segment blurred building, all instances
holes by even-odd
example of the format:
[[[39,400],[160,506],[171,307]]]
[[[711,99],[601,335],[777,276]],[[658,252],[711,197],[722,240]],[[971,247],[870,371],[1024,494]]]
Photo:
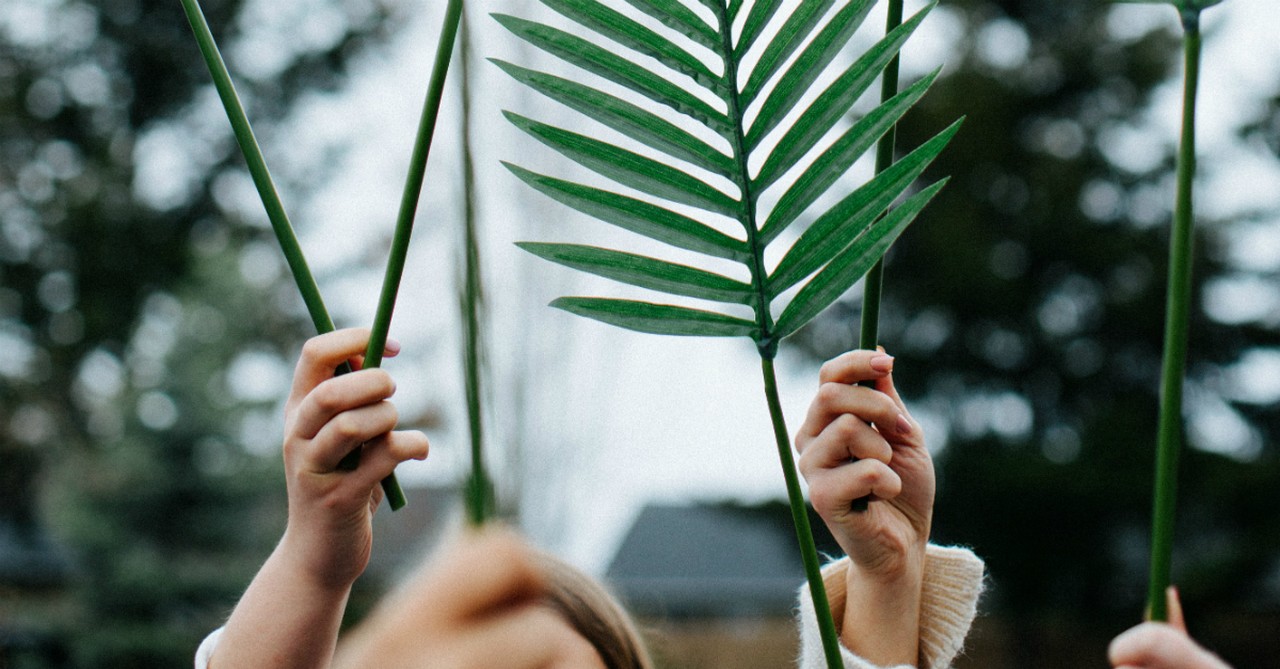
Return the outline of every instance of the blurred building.
[[[644,508],[624,539],[604,577],[636,618],[660,667],[712,669],[775,669],[794,665],[798,643],[794,621],[795,598],[805,579],[789,509],[782,501],[753,506],[728,503],[685,506],[651,505]],[[820,554],[839,555],[839,548],[816,515],[811,517]]]

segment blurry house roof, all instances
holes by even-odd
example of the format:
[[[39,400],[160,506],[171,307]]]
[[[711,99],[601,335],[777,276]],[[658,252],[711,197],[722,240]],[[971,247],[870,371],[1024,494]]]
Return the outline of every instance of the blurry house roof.
[[[789,615],[795,604],[798,588],[805,582],[804,571],[789,509],[785,502],[773,502],[749,507],[734,503],[704,504],[692,506],[646,505],[624,539],[606,573],[606,579],[631,610],[639,615],[673,617],[749,617]],[[810,510],[810,518],[820,554],[839,555],[840,549],[819,518]]]

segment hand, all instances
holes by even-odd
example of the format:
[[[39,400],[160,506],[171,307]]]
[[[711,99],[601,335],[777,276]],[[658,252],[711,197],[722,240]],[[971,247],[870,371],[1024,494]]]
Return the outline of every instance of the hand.
[[[903,575],[916,563],[921,563],[930,531],[935,488],[933,465],[922,433],[892,385],[892,357],[876,351],[850,351],[824,364],[819,375],[821,386],[796,437],[796,447],[800,454],[799,468],[808,483],[812,504],[855,565],[864,572],[891,580]],[[869,496],[871,501],[865,511],[852,510],[852,501]],[[854,385],[865,380],[875,380],[875,389]]]
[[[842,640],[853,652],[878,665],[916,664],[918,660],[919,617],[926,547],[930,531],[935,490],[934,469],[921,431],[894,388],[891,375],[893,358],[879,351],[851,351],[825,363],[820,372],[820,388],[794,441],[800,456],[799,469],[807,481],[812,504],[850,559],[843,588],[829,593],[833,616],[842,624]],[[866,510],[854,510],[853,502],[868,497]],[[868,380],[875,382],[874,389],[855,384]]]
[[[1168,624],[1151,622],[1141,624],[1130,629],[1115,638],[1110,645],[1108,654],[1111,663],[1115,669],[1231,669],[1228,665],[1196,643],[1187,633],[1179,598],[1175,588],[1171,587],[1166,591],[1169,619]]]
[[[343,669],[407,669],[417,667],[436,669],[605,669],[596,649],[563,618],[541,603],[545,590],[544,580],[536,567],[533,552],[508,530],[485,529],[466,537],[420,571],[417,576],[390,597],[344,641],[334,665]]]
[[[310,575],[321,588],[347,589],[367,566],[372,543],[372,516],[383,497],[379,483],[403,460],[426,458],[429,446],[425,435],[416,431],[392,431],[399,418],[395,407],[389,400],[396,388],[390,376],[382,369],[360,370],[361,357],[370,336],[368,329],[346,329],[314,337],[306,342],[296,368],[293,384],[286,406],[284,456],[288,497],[288,523],[279,551],[292,557],[302,573]],[[351,472],[339,468],[339,463],[349,452],[360,448],[359,466]],[[342,362],[351,362],[354,372],[335,377],[335,370]],[[399,345],[389,341],[384,355],[390,357],[399,353]]]

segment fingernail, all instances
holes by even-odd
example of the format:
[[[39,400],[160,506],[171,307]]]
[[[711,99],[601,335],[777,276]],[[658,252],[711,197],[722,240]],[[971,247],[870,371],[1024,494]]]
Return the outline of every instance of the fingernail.
[[[388,338],[386,341],[384,348],[384,353],[392,355],[400,353],[401,345],[397,340]]]
[[[894,358],[886,354],[879,354],[872,357],[869,363],[872,369],[878,372],[887,373],[892,371]]]
[[[899,414],[897,418],[896,427],[898,434],[902,435],[906,435],[910,434],[913,428],[911,423],[904,415]]]

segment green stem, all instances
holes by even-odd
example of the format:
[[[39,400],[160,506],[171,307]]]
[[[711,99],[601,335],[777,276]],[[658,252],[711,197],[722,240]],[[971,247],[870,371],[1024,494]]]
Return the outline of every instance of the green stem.
[[[224,61],[197,0],[181,0],[183,7],[211,76],[272,227],[315,328],[321,334],[333,331],[335,326],[321,298],[318,287],[309,269],[293,228],[281,202],[262,153]]]
[[[726,102],[730,117],[737,120],[730,141],[738,169],[742,208],[740,218],[752,256],[749,268],[756,293],[753,306],[759,328],[756,344],[761,356],[766,395],[786,484],[793,523],[817,617],[818,625],[828,669],[841,669],[843,665],[838,636],[832,618],[806,505],[797,475],[789,437],[779,400],[773,361],[780,343],[772,336],[773,323],[762,248],[759,240],[755,213],[756,195],[753,191],[745,145],[742,120],[745,116],[738,89],[738,64],[731,38],[731,20],[724,2],[720,2],[718,16],[722,40]]]
[[[378,304],[364,361],[365,368],[379,367],[381,363],[396,299],[406,260],[410,238],[423,185],[427,163],[448,69],[460,21],[462,4],[460,0],[450,0],[447,4],[433,68],[418,128]],[[406,502],[393,473],[381,482],[389,505],[393,510],[403,507]]]
[[[458,79],[461,108],[460,124],[462,172],[464,245],[461,305],[464,331],[464,370],[469,432],[471,445],[471,473],[467,484],[466,497],[467,516],[473,525],[479,526],[492,516],[494,504],[493,488],[484,463],[481,367],[482,363],[480,312],[483,297],[479,242],[476,229],[475,173],[471,155],[470,126],[471,114],[469,40],[467,26],[464,21],[459,29]]]
[[[878,344],[878,332],[884,269],[883,255],[871,268],[864,277],[864,292],[860,327],[859,348],[865,350],[875,350]],[[874,171],[877,176],[893,164],[896,139],[896,123],[878,141]],[[900,57],[896,55],[887,65],[882,75],[881,104],[898,94]],[[886,35],[901,25],[903,18],[903,0],[889,0],[885,28]],[[852,511],[866,511],[870,500],[864,497],[851,501]],[[874,388],[874,381],[865,381],[861,385]]]
[[[807,580],[817,616],[826,660],[829,669],[841,669],[843,662],[837,634],[820,568],[819,559],[810,524],[806,505],[796,472],[796,466],[792,455],[789,435],[781,408],[772,358],[762,358],[762,367],[766,394],[780,460],[785,478],[790,508]]]
[[[1181,444],[1183,383],[1187,350],[1194,218],[1192,203],[1192,190],[1196,166],[1195,135],[1195,112],[1200,63],[1201,37],[1199,26],[1199,9],[1188,9],[1183,12],[1185,65],[1182,126],[1177,168],[1177,188],[1170,248],[1165,332],[1153,510],[1152,547],[1148,596],[1148,614],[1151,620],[1167,621],[1165,592],[1170,582],[1178,458]]]
[[[878,328],[883,278],[883,256],[868,272],[864,279],[864,295],[861,321],[859,349],[874,350],[878,342]],[[875,167],[875,174],[879,174],[890,167],[893,163],[896,138],[896,125],[887,131],[877,144]],[[895,55],[885,68],[882,77],[881,104],[898,94],[900,57]],[[889,0],[886,21],[886,34],[900,26],[903,20],[904,4],[903,0]]]

